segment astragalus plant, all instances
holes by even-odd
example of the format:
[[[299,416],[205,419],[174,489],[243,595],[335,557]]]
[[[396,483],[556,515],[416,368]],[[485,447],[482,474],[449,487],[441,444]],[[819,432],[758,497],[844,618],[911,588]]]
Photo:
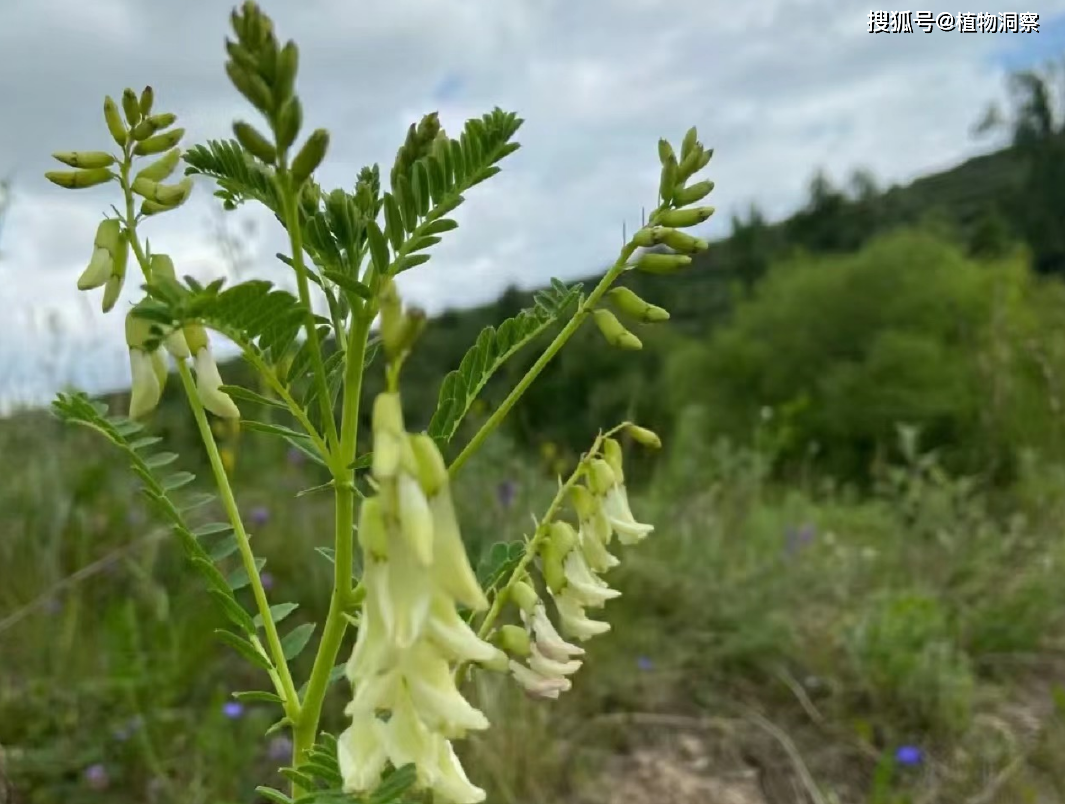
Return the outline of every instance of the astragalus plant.
[[[132,384],[129,418],[114,416],[82,394],[60,395],[54,407],[63,419],[97,429],[126,452],[154,508],[168,521],[232,627],[217,635],[267,675],[271,690],[235,692],[237,699],[270,702],[281,710],[275,729],[292,729],[291,791],[258,788],[271,801],[396,800],[410,793],[456,803],[482,801],[485,793],[468,779],[454,751],[455,742],[491,723],[461,692],[471,672],[507,673],[531,695],[556,699],[581,665],[581,642],[610,630],[607,621],[588,614],[618,595],[601,577],[619,562],[611,543],[636,544],[653,530],[630,513],[619,437],[657,448],[656,434],[627,422],[601,432],[524,542],[496,546],[490,571],[479,578],[471,568],[452,502],[453,479],[568,339],[590,317],[612,347],[639,350],[641,342],[606,305],[641,323],[662,322],[669,314],[613,283],[629,269],[670,275],[708,244],[681,231],[707,220],[713,209],[694,206],[712,190],[711,182],[688,183],[711,159],[691,128],[678,154],[661,140],[661,202],[591,292],[554,280],[532,308],[482,333],[457,370],[447,375],[428,432],[410,433],[404,421],[402,369],[425,323],[424,312],[403,306],[394,278],[429,261],[431,248],[457,225],[449,216],[470,189],[500,172],[497,163],[520,146],[511,140],[523,121],[499,109],[467,122],[457,140],[446,135],[435,113],[410,126],[382,193],[379,166],[363,168],[352,190],[324,190],[313,179],[328,150],[330,134],[319,128],[299,143],[302,113],[296,86],[298,51],[292,40],[280,45],[270,19],[250,1],[232,13],[225,68],[230,81],[266,122],[262,129],[238,120],[232,141],[214,141],[183,151],[175,114],[156,110],[152,88],[104,100],[104,121],[117,148],[54,154],[71,169],[48,173],[49,180],[70,190],[116,183],[123,199],[99,226],[80,290],[103,289],[103,310],[112,311],[132,285],[141,297],[125,311]],[[281,623],[297,604],[269,601],[256,557],[212,433],[209,417],[240,418],[239,403],[249,401],[285,411],[290,425],[243,420],[242,428],[285,439],[329,470],[335,503],[334,585],[326,620],[281,633]],[[150,247],[142,233],[152,217],[177,209],[189,198],[197,175],[213,178],[225,208],[256,201],[271,210],[288,234],[295,295],[261,280],[203,285],[181,275],[168,254]],[[173,362],[203,440],[227,522],[194,523],[195,510],[213,498],[181,491],[194,476],[166,469],[178,456],[151,450],[161,440],[145,433]],[[490,376],[525,344],[555,325],[561,329],[537,361],[465,447],[453,451],[451,438]],[[232,340],[272,396],[224,383],[211,351],[211,332]],[[358,444],[360,390],[379,350],[383,355],[386,388],[372,403],[372,444]],[[333,737],[319,728],[327,688],[343,676],[350,685],[349,728]],[[301,685],[289,667],[318,631],[317,652],[309,678]],[[312,290],[327,301],[326,316],[313,312]],[[126,281],[130,262],[144,282]],[[181,179],[170,181],[183,159],[187,166]],[[355,646],[341,655],[351,629]]]

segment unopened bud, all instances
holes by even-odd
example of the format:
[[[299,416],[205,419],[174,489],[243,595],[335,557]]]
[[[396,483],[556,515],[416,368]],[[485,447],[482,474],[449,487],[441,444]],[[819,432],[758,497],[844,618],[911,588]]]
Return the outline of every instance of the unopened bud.
[[[664,166],[672,159],[676,159],[674,151],[670,143],[665,138],[660,138],[658,142],[658,152],[660,163]]]
[[[153,89],[150,85],[145,87],[140,96],[139,101],[139,105],[140,111],[143,116],[147,116],[150,114],[154,100],[154,93]]]
[[[190,351],[194,354],[204,349],[209,347],[209,338],[206,330],[201,324],[195,323],[187,323],[183,329],[183,333]]]
[[[669,228],[688,228],[699,224],[710,218],[716,210],[712,207],[698,207],[693,208],[669,210],[659,214],[654,222],[661,226]]]
[[[141,113],[138,96],[132,88],[126,88],[123,92],[121,99],[122,107],[128,124],[132,127],[136,126],[141,118]]]
[[[387,527],[381,505],[380,497],[375,496],[365,499],[362,503],[359,516],[358,531],[358,539],[362,548],[379,560],[387,559],[389,542]]]
[[[179,164],[182,152],[180,148],[173,148],[161,157],[145,167],[135,175],[134,182],[142,179],[153,182],[161,182],[168,178]]]
[[[656,323],[668,320],[671,316],[665,309],[646,302],[630,289],[626,287],[616,287],[606,294],[618,310],[626,316],[645,323]]]
[[[269,87],[262,78],[234,61],[228,61],[225,67],[228,76],[235,87],[259,111],[266,115],[270,115],[274,108],[274,101]]]
[[[178,145],[185,133],[185,128],[177,128],[170,131],[150,137],[137,143],[133,150],[134,154],[140,156],[147,156],[161,153],[170,149]]]
[[[65,189],[84,189],[100,185],[114,179],[115,175],[106,168],[87,170],[63,171],[52,171],[45,173],[45,177],[53,183]]]
[[[112,256],[111,275],[105,285],[104,294],[102,302],[102,312],[107,313],[113,308],[120,296],[124,283],[128,261],[129,249],[129,236],[127,230],[121,230]]]
[[[609,344],[615,347],[628,350],[637,350],[642,349],[642,342],[632,333],[623,326],[613,313],[604,309],[596,309],[591,312],[597,326]]]
[[[531,615],[539,601],[539,597],[533,587],[524,581],[518,581],[510,587],[508,593],[510,598],[521,611]]]
[[[426,495],[432,497],[449,482],[449,476],[446,464],[437,444],[431,437],[425,434],[416,434],[409,437],[409,441],[417,462],[419,481]]]
[[[568,522],[562,521],[557,521],[552,523],[549,539],[554,549],[557,550],[561,557],[565,557],[577,545],[577,534],[573,527]]]
[[[660,183],[659,192],[662,202],[667,204],[672,201],[678,182],[678,165],[675,157],[671,154],[669,159],[663,164],[660,177]]]
[[[691,204],[697,203],[707,196],[713,190],[715,185],[713,181],[706,180],[697,183],[688,187],[679,188],[674,192],[673,199],[674,203],[679,207],[685,207]]]
[[[298,186],[309,178],[322,162],[326,154],[329,143],[329,132],[324,129],[317,129],[310,136],[297,154],[291,166],[291,172],[293,180]]]
[[[660,449],[662,445],[660,437],[652,430],[633,424],[628,424],[625,429],[629,436],[635,441],[641,445],[655,449]]]
[[[401,402],[398,393],[381,393],[376,398],[373,405],[372,420],[373,447],[372,458],[372,472],[375,478],[379,480],[394,477],[398,471],[401,462],[405,432]]]
[[[99,225],[95,237],[93,254],[89,264],[78,280],[77,285],[79,290],[89,290],[97,288],[105,284],[112,275],[112,266],[115,253],[119,246],[121,234],[121,225],[119,219],[104,219]]]
[[[603,457],[613,472],[615,481],[618,483],[624,483],[623,460],[623,453],[621,445],[616,439],[610,438],[605,438],[603,444]]]
[[[589,485],[594,494],[601,496],[605,494],[616,485],[616,478],[612,469],[608,463],[602,459],[594,459],[589,466]]]
[[[97,169],[110,167],[116,161],[113,155],[107,152],[99,151],[85,151],[81,152],[58,152],[53,154],[53,158],[71,167],[82,169]]]
[[[173,208],[181,205],[188,197],[193,187],[192,177],[188,176],[176,184],[166,185],[149,180],[142,177],[135,179],[131,186],[132,191],[151,201],[164,207]]]
[[[289,40],[280,51],[278,57],[276,75],[273,88],[276,99],[282,103],[293,95],[296,76],[298,71],[299,57],[298,48],[295,42]]]
[[[697,130],[694,125],[686,133],[683,139],[681,149],[681,162],[683,162],[688,156],[694,150],[698,143],[697,136]]]
[[[655,274],[670,274],[691,264],[691,257],[686,255],[656,253],[650,252],[642,254],[635,265],[636,269],[643,272]]]
[[[705,251],[708,247],[707,241],[695,237],[676,229],[663,228],[659,236],[662,243],[679,252],[690,254]]]
[[[268,165],[273,165],[276,160],[277,153],[273,145],[256,129],[251,124],[241,121],[236,121],[233,126],[234,133],[239,143],[254,156]]]
[[[501,627],[494,637],[493,642],[508,654],[519,657],[528,657],[531,653],[531,640],[526,629],[516,625],[509,624]]]
[[[574,485],[571,489],[571,500],[573,504],[579,520],[583,521],[591,519],[594,516],[597,506],[593,497],[586,487],[582,485]]]
[[[128,134],[122,119],[117,105],[111,97],[107,96],[104,102],[104,111],[105,121],[111,135],[116,142],[120,147],[124,147],[127,141]]]
[[[560,593],[565,586],[566,582],[563,559],[564,557],[549,539],[543,543],[540,548],[541,566],[544,581],[550,591],[555,594]]]

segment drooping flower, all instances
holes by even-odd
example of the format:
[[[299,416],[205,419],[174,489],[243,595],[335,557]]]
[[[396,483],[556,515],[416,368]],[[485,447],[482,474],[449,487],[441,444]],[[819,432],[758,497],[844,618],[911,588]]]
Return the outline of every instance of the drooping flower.
[[[590,485],[592,490],[600,500],[604,512],[622,544],[629,545],[637,543],[647,536],[654,529],[652,525],[637,522],[632,514],[625,485],[620,444],[615,439],[607,438],[604,442],[604,459],[594,459],[590,464]]]
[[[126,318],[126,339],[129,352],[131,372],[131,392],[129,417],[135,419],[152,412],[159,404],[168,373],[165,358],[158,347],[150,348],[149,344],[152,339],[151,325],[147,320],[136,316],[131,311]]]
[[[202,325],[193,323],[185,326],[183,331],[185,342],[192,356],[196,379],[197,394],[205,408],[219,417],[236,419],[240,417],[240,411],[230,397],[220,389],[223,383],[212,353],[207,333]]]
[[[456,602],[481,611],[488,605],[466,555],[450,495],[446,466],[435,443],[429,437],[406,434],[398,394],[382,393],[375,401],[373,413],[373,475],[379,494],[363,502],[357,531],[364,558],[363,584],[366,594],[357,640],[345,670],[354,692],[345,712],[352,720],[338,741],[338,756],[346,792],[361,793],[375,788],[386,765],[415,764],[419,786],[432,791],[436,801],[467,804],[483,801],[486,793],[468,780],[450,742],[489,725],[487,717],[464,698],[456,684],[454,669],[458,663],[506,664],[506,656],[496,647],[480,639],[458,613]]]

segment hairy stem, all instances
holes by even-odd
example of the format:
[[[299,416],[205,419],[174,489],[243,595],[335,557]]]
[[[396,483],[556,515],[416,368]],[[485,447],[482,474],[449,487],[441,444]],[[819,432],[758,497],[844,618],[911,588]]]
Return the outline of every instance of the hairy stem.
[[[477,432],[452,463],[449,468],[449,476],[454,477],[467,460],[477,451],[489,435],[496,430],[512,409],[543,370],[581,325],[598,303],[604,294],[625,269],[627,261],[637,247],[630,242],[623,249],[616,262],[580,306],[572,318],[559,333],[526,374]]]
[[[376,311],[368,305],[356,314],[347,345],[339,455],[334,476],[336,483],[334,586],[320,644],[315,659],[299,718],[295,723],[293,745],[293,764],[298,766],[305,751],[314,745],[330,674],[336,663],[347,625],[344,614],[353,604],[355,594],[352,588],[351,568],[353,560],[354,502],[355,493],[353,464],[356,456],[358,424],[365,353],[370,325]],[[294,785],[294,795],[299,794]]]
[[[287,168],[283,166],[279,170],[278,178],[281,184],[285,222],[289,235],[293,266],[296,274],[299,297],[306,310],[306,328],[313,372],[318,389],[318,399],[326,435],[334,446],[338,446],[338,437],[331,396],[329,392],[321,348],[321,344],[315,324],[306,266],[303,255],[302,233],[299,220],[297,190],[292,188]]]

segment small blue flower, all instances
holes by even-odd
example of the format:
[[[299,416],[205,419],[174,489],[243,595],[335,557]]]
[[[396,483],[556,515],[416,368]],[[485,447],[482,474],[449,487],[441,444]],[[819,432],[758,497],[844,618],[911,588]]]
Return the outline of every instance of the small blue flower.
[[[96,763],[87,767],[83,773],[83,777],[88,786],[95,790],[105,790],[109,785],[109,776],[104,765],[100,763]]]
[[[919,765],[923,759],[923,752],[919,747],[907,745],[901,746],[896,750],[895,758],[898,763],[902,765],[912,766]]]
[[[269,521],[270,515],[269,509],[265,506],[255,506],[250,512],[249,518],[254,525],[263,526]]]
[[[504,508],[508,508],[512,505],[517,489],[516,483],[511,480],[506,480],[498,484],[497,491],[497,498],[500,504]]]
[[[305,461],[305,454],[299,449],[292,447],[287,451],[286,459],[289,465],[294,466],[302,466]]]
[[[283,761],[291,759],[293,746],[292,740],[288,736],[280,735],[273,738],[268,745],[267,752],[270,759],[276,761]]]
[[[262,572],[260,575],[260,580],[265,591],[268,591],[274,587],[274,578],[270,572]]]
[[[238,719],[244,714],[244,707],[239,701],[227,701],[222,708],[222,712],[224,716],[230,719]]]
[[[643,656],[637,657],[637,667],[642,671],[651,671],[654,667],[654,663],[649,657]]]

